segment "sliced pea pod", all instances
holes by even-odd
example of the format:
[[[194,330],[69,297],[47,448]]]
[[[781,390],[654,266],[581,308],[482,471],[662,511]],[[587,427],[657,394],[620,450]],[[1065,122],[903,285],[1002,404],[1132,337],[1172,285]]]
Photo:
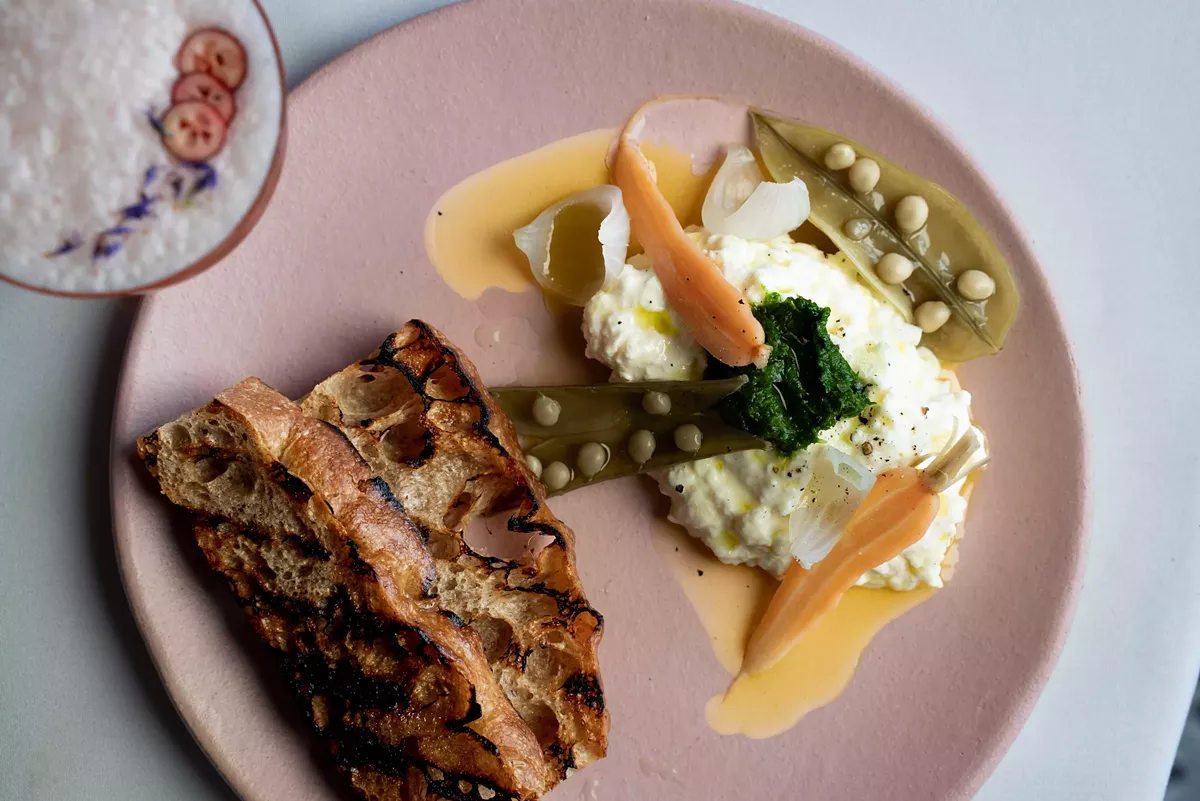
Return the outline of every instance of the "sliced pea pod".
[[[523,440],[526,454],[540,460],[544,472],[557,461],[571,469],[566,483],[550,482],[548,473],[542,472],[549,496],[558,495],[589,484],[666,468],[678,464],[738,451],[768,448],[768,442],[725,423],[712,408],[721,398],[745,385],[745,376],[713,381],[686,381],[603,384],[591,386],[505,387],[490,390],[504,411],[509,414]],[[559,421],[549,426],[534,420],[533,405],[539,397],[550,398],[559,405]],[[654,445],[652,455],[640,462],[630,452],[630,442],[636,431],[652,434]],[[675,444],[675,431],[685,425],[693,425],[700,431],[699,448],[686,451]],[[588,464],[584,447],[594,443],[604,447],[607,457],[597,471],[595,462]],[[664,413],[660,398],[649,407],[660,413],[652,413],[643,406],[648,392],[665,394],[670,400],[670,410]],[[564,471],[555,470],[560,479]]]
[[[812,222],[834,242],[853,264],[865,284],[912,322],[914,307],[928,301],[943,301],[952,313],[946,324],[923,336],[922,342],[944,361],[961,362],[1000,351],[1016,313],[1020,299],[1010,269],[992,240],[960,201],[938,185],[909,172],[855,142],[830,131],[752,112],[757,142],[763,162],[774,181],[786,181],[799,176],[810,190]],[[833,145],[849,145],[858,158],[872,159],[880,166],[879,178],[870,192],[860,193],[850,186],[846,170],[830,170],[823,158]],[[909,196],[923,197],[928,207],[928,221],[912,233],[904,233],[892,221],[899,200]],[[995,282],[994,293],[984,301],[967,300],[956,288],[957,276],[968,270],[981,270]],[[887,253],[898,253],[913,263],[913,274],[900,285],[888,285],[876,275],[875,264]]]

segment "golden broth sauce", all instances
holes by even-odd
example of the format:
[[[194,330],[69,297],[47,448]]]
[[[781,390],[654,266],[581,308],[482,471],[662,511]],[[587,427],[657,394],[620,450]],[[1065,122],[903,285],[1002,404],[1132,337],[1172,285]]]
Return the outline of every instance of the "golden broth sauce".
[[[514,244],[512,232],[530,223],[542,210],[569,195],[610,182],[605,158],[617,131],[599,130],[568,138],[489,168],[449,189],[436,203],[427,220],[425,235],[427,254],[445,282],[461,296],[475,300],[491,287],[516,292],[537,289],[524,254]],[[706,703],[706,720],[716,732],[762,738],[791,729],[805,714],[834,700],[847,685],[866,646],[881,628],[934,593],[929,588],[908,592],[855,588],[809,632],[779,664],[759,675],[744,678]],[[762,615],[778,582],[764,570],[721,563],[707,548],[678,527],[659,519],[648,532],[699,616],[720,664],[733,676],[738,670],[751,630]],[[684,225],[699,223],[700,209],[712,174],[694,175],[688,155],[667,146],[643,143],[643,150],[656,167],[658,185]],[[569,256],[565,263],[595,264],[600,254],[594,235],[600,216],[588,209],[560,216],[552,244],[552,263]],[[571,276],[551,276],[556,280],[571,281]]]
[[[442,278],[458,295],[475,300],[490,287],[517,292],[538,288],[530,273],[528,261],[512,240],[514,231],[530,223],[545,208],[574,193],[609,183],[609,172],[604,160],[617,130],[598,130],[571,137],[493,166],[452,187],[435,204],[425,226],[426,251]],[[684,225],[700,223],[700,210],[711,175],[693,175],[689,157],[669,147],[646,143],[642,149],[656,166],[659,186]],[[561,252],[582,255],[586,261],[600,257],[594,241],[595,211],[582,210],[559,218],[552,244],[553,256]],[[631,241],[630,253],[638,252],[637,243]]]
[[[711,698],[706,705],[706,720],[720,734],[742,734],[754,738],[772,737],[791,728],[806,714],[836,699],[849,683],[861,655],[875,634],[890,622],[933,595],[930,587],[902,593],[885,589],[852,588],[833,611],[823,617],[779,663],[763,673],[739,678],[728,690]],[[709,549],[676,525],[657,520],[653,534],[657,549],[669,565],[700,617],[719,662],[732,675],[737,673],[751,631],[763,614],[779,582],[766,571],[742,565],[722,564]]]

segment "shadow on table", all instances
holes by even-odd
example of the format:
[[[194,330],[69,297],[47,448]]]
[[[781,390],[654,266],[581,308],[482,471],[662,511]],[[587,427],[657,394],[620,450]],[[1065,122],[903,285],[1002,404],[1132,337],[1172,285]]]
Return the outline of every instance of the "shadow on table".
[[[166,734],[177,743],[182,752],[211,790],[211,797],[231,801],[237,801],[238,797],[208,760],[178,715],[161,681],[132,615],[121,581],[114,548],[109,473],[109,455],[115,396],[125,351],[133,321],[140,301],[131,297],[120,302],[107,335],[97,369],[86,455],[84,485],[85,505],[92,527],[89,547],[101,596],[129,665],[148,703]]]
[[[1172,767],[1165,795],[1165,801],[1194,801],[1200,797],[1200,686],[1198,686],[1193,697],[1181,736],[1175,761]]]

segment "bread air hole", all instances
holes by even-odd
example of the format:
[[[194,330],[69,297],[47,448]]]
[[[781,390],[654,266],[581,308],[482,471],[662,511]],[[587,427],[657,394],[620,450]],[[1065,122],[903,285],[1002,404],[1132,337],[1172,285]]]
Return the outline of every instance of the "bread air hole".
[[[243,497],[249,497],[255,492],[257,477],[252,467],[243,461],[233,461],[221,476],[223,488],[230,493]]]
[[[560,688],[566,680],[580,669],[580,664],[571,654],[557,648],[540,646],[533,649],[527,658],[526,667],[526,676],[540,685],[555,689]]]
[[[192,476],[206,497],[210,497],[209,489],[218,496],[233,499],[247,500],[254,494],[257,481],[254,470],[250,465],[239,459],[212,456],[198,459],[192,463]]]
[[[210,447],[229,448],[235,444],[234,437],[218,424],[211,427],[207,426],[202,426],[199,430],[199,436],[202,443]]]
[[[459,399],[467,395],[470,389],[463,381],[461,377],[452,364],[444,364],[436,370],[428,379],[425,385],[425,394],[436,400],[454,400]]]
[[[420,417],[414,415],[395,424],[384,432],[379,443],[379,451],[385,459],[398,463],[410,463],[420,461],[426,449],[426,430]]]
[[[217,457],[199,459],[195,464],[195,476],[196,480],[204,484],[208,484],[216,480],[225,474],[228,470],[231,464],[231,460]]]
[[[416,394],[408,380],[402,373],[393,368],[382,368],[378,365],[360,365],[358,372],[349,372],[334,378],[334,392],[337,396],[342,411],[348,419],[372,419],[386,416],[399,411],[416,398]]]
[[[168,446],[173,449],[181,450],[186,446],[191,443],[191,435],[187,428],[183,425],[176,423],[163,427],[163,438]]]
[[[514,531],[508,526],[514,515],[514,511],[510,510],[497,514],[472,518],[463,529],[463,539],[471,550],[484,556],[511,561],[529,562],[535,559],[548,544],[554,541],[554,537],[526,531]]]
[[[540,745],[545,748],[557,742],[559,731],[559,723],[552,709],[545,703],[538,701],[534,701],[521,705],[519,712],[521,717],[533,732]]]
[[[502,658],[510,646],[513,636],[513,627],[506,621],[499,618],[482,615],[471,621],[471,626],[481,640],[486,658],[490,662],[495,662]]]

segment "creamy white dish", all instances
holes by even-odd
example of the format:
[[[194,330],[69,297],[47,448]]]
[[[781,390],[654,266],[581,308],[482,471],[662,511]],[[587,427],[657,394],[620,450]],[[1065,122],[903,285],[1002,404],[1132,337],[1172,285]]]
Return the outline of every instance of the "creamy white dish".
[[[846,419],[821,434],[821,442],[788,458],[767,450],[747,451],[678,465],[655,476],[662,490],[671,500],[671,519],[705,542],[724,562],[755,565],[780,576],[791,562],[790,517],[811,514],[819,501],[810,490],[810,474],[822,448],[833,448],[872,473],[917,462],[942,450],[954,435],[963,433],[970,424],[970,396],[930,350],[919,345],[922,333],[855,279],[854,269],[841,258],[782,237],[763,243],[693,229],[687,234],[719,266],[725,277],[753,303],[760,303],[768,293],[805,298],[830,309],[828,332],[851,367],[868,383],[871,406],[859,417]],[[660,283],[645,260],[636,256],[585,305],[583,326],[588,355],[613,369],[612,381],[695,379],[702,377],[707,357],[666,304]],[[858,579],[860,585],[907,590],[922,585],[942,587],[942,565],[961,531],[967,505],[961,481],[941,493],[941,510],[920,541]]]

